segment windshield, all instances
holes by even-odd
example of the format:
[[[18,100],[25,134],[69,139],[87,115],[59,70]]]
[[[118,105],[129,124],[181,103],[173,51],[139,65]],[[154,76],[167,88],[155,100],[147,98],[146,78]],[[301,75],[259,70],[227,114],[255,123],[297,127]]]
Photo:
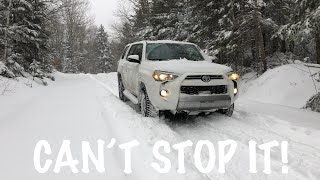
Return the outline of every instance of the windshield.
[[[147,59],[153,61],[161,61],[176,60],[185,59],[193,61],[204,61],[203,57],[196,46],[191,44],[184,44],[164,43],[149,43],[151,44],[147,44],[147,50],[146,55],[147,53]]]

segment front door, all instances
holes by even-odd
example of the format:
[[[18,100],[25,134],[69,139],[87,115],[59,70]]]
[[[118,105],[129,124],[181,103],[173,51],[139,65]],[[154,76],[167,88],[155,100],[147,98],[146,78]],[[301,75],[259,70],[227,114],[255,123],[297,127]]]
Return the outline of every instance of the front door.
[[[133,94],[137,96],[137,92],[136,91],[138,83],[138,75],[140,64],[138,63],[130,62],[129,61],[127,65],[128,71],[128,90]],[[129,53],[129,55],[138,55],[139,57],[140,62],[141,62],[143,53],[143,43],[139,44],[132,45],[132,47]]]

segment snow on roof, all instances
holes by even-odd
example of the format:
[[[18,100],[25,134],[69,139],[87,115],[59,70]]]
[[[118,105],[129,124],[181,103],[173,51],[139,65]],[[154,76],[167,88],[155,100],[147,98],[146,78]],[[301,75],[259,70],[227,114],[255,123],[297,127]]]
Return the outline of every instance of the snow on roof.
[[[141,43],[148,43],[146,44],[151,43],[166,43],[170,44],[168,43],[175,44],[192,44],[194,43],[186,42],[179,41],[167,40],[159,40],[155,41],[144,41],[136,42],[129,45]]]

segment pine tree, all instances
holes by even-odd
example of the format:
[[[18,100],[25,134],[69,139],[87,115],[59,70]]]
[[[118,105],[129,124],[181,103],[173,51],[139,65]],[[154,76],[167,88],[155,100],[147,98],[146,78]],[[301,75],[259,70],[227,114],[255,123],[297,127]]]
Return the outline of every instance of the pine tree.
[[[293,8],[291,8],[290,22],[287,24],[282,24],[278,32],[274,36],[291,42],[291,51],[294,51],[297,45],[309,43],[313,41],[315,44],[315,59],[314,61],[320,64],[320,1],[316,0],[304,0],[297,2],[292,0],[292,4]],[[298,49],[298,51],[305,52],[305,47]]]
[[[15,0],[2,0],[0,3],[0,16],[5,18],[1,18],[0,23],[5,26],[0,26],[0,33],[3,33],[3,37],[1,43],[4,44],[3,49],[3,60],[10,69],[20,69],[20,67],[16,67],[17,63],[23,67],[28,70],[29,65],[35,60],[39,62],[45,55],[46,46],[48,38],[45,26],[46,19],[46,15],[45,11],[47,7],[46,1],[40,0],[27,0],[23,1]],[[22,75],[23,73],[17,71],[18,75]]]
[[[147,27],[147,32],[146,30],[142,36],[146,39],[155,39],[159,40],[164,39],[174,39],[176,35],[176,25],[179,21],[178,16],[179,10],[181,10],[178,6],[179,1],[163,0],[155,0],[151,1],[151,6],[150,11],[151,17],[148,21],[150,22],[150,26]]]
[[[110,45],[108,38],[109,38],[107,33],[106,33],[104,28],[103,25],[101,25],[98,30],[96,37],[96,41],[98,54],[97,71],[99,73],[107,73],[112,71],[113,61],[114,58],[113,57],[111,52]]]
[[[63,64],[62,62],[63,72],[66,73],[78,73],[78,68],[74,60],[73,53],[70,46],[68,42],[65,42],[63,45],[64,52],[63,55]]]

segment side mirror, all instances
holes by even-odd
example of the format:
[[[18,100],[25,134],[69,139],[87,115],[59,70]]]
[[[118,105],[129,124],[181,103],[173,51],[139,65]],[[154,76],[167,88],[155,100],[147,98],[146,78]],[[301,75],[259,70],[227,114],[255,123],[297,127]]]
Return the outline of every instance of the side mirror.
[[[128,61],[134,63],[140,63],[139,55],[132,55],[128,56]]]
[[[217,57],[213,56],[207,56],[208,60],[211,62],[215,62],[217,59]]]

